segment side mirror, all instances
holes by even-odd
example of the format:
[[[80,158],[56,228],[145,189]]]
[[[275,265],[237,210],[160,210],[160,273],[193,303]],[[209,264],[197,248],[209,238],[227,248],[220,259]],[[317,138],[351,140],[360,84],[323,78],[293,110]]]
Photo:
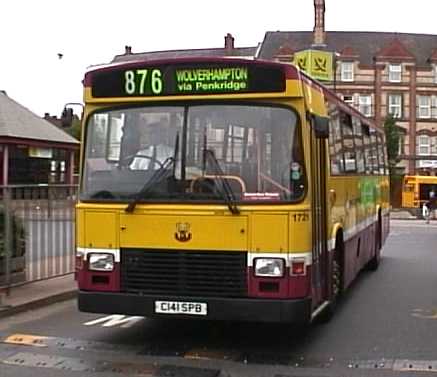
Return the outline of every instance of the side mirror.
[[[71,127],[72,126],[73,118],[73,109],[65,107],[62,113],[61,122],[62,127],[67,128]]]
[[[314,114],[310,114],[311,124],[314,130],[315,136],[320,139],[325,139],[329,137],[329,118],[320,116]]]

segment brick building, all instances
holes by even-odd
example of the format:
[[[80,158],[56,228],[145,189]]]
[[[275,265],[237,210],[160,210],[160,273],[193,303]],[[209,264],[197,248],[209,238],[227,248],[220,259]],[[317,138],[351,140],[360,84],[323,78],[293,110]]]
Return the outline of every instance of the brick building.
[[[325,0],[314,0],[315,12],[315,23],[313,32],[267,32],[256,57],[263,59],[291,62],[295,53],[309,48],[330,51],[334,57],[335,70],[333,81],[324,83],[335,90],[338,95],[381,125],[389,113],[396,117],[396,124],[401,128],[400,153],[401,161],[398,166],[400,172],[408,174],[425,174],[437,175],[437,35],[411,34],[403,33],[328,31],[324,29]]]

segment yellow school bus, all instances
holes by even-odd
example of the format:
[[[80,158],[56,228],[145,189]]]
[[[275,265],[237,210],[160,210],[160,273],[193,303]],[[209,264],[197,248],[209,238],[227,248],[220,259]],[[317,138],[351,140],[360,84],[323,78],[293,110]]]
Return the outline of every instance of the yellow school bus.
[[[380,260],[380,250],[388,233],[388,184],[384,135],[381,130],[331,92],[292,65],[252,60],[218,58],[197,58],[128,62],[91,69],[84,77],[84,109],[80,193],[77,206],[76,253],[76,277],[79,289],[78,304],[81,311],[154,317],[296,323],[308,323],[322,313],[331,313],[337,299],[365,266],[376,270]]]
[[[430,198],[430,192],[433,191],[437,194],[437,176],[405,176],[403,180],[402,191],[402,207],[409,209],[416,209],[416,211],[419,215],[421,212],[421,208]]]

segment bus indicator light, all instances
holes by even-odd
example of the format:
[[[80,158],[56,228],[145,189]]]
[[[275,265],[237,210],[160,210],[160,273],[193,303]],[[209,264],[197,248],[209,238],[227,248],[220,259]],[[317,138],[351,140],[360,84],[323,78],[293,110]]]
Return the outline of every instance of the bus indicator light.
[[[292,261],[291,270],[291,274],[294,276],[301,276],[306,274],[305,267],[305,260],[303,259],[296,259]]]
[[[75,264],[75,268],[76,270],[80,270],[83,269],[84,265],[83,261],[84,259],[84,253],[81,251],[77,251],[76,253]]]

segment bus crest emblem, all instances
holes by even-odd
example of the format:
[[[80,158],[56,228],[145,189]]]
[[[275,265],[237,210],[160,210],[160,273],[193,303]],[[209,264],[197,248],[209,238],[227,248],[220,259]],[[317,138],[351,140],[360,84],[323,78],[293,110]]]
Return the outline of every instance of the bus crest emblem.
[[[192,234],[190,231],[190,224],[188,223],[177,223],[176,226],[175,239],[181,242],[186,242],[192,239]]]

